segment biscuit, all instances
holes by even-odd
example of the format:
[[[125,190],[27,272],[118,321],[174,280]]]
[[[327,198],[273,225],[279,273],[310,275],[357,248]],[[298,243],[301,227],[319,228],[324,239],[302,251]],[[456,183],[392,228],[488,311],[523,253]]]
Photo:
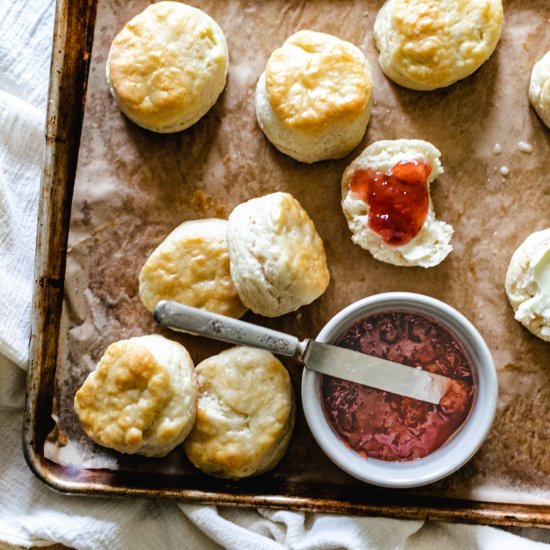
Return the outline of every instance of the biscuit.
[[[303,305],[309,304],[324,292],[329,282],[329,275],[323,243],[316,231],[313,223],[297,200],[287,193],[278,192],[250,200],[236,207],[229,216],[227,234],[231,275],[242,302],[254,312],[271,318],[294,311]]]
[[[181,443],[192,429],[196,414],[197,390],[192,360],[184,347],[159,335],[149,335],[116,342],[108,347],[95,370],[90,373],[81,388],[76,392],[74,406],[84,431],[95,443],[124,453],[154,457],[165,455]]]
[[[260,474],[271,469],[280,461],[289,444],[294,424],[295,409],[293,391],[289,375],[283,365],[269,352],[249,347],[234,347],[203,361],[196,368],[199,391],[199,399],[195,426],[183,445],[190,461],[198,468],[208,474],[223,478],[236,479]]]
[[[550,342],[550,228],[530,234],[513,254],[506,274],[505,289],[510,303],[515,313],[515,319],[524,325],[531,333],[545,341]]]
[[[230,275],[229,256],[226,240],[227,221],[215,218],[184,222],[171,232],[165,239],[152,253],[144,265],[139,276],[139,293],[141,301],[151,313],[159,300],[170,300],[216,313],[237,318],[245,314],[246,308],[241,302]]]
[[[495,49],[501,35],[503,12],[501,0],[387,0],[378,13],[374,27],[374,36],[379,53],[379,63],[386,76],[401,86],[416,90],[431,90],[447,86],[470,75],[488,59]]]
[[[534,65],[531,75],[529,90],[529,101],[546,126],[550,128],[550,50]]]
[[[257,120],[261,129],[272,144],[282,152],[299,161],[310,163],[322,160],[340,158],[352,151],[361,142],[371,114],[372,82],[370,66],[364,55],[356,46],[331,35],[307,30],[302,30],[289,37],[280,48],[274,51],[268,60],[265,72],[261,75],[257,85],[255,100]]]
[[[368,147],[346,168],[342,180],[342,206],[354,243],[367,250],[378,260],[399,266],[411,266],[432,267],[440,263],[453,250],[450,241],[453,231],[450,225],[436,219],[429,191],[429,184],[443,172],[439,159],[440,151],[427,141],[402,139],[377,141]],[[351,190],[356,180],[366,174],[376,174],[377,178],[393,174],[397,165],[406,167],[412,165],[416,165],[423,170],[421,185],[417,188],[421,193],[425,215],[412,221],[392,218],[393,213],[404,207],[399,202],[404,199],[401,194],[389,195],[389,203],[382,203],[382,211],[377,204],[374,214],[361,192]],[[376,227],[375,215],[381,220]],[[404,187],[405,193],[412,194]]]
[[[215,103],[225,86],[228,68],[228,51],[225,37],[219,25],[209,16],[200,10],[182,3],[165,1],[151,5],[127,23],[113,41],[107,61],[106,74],[109,87],[121,111],[136,124],[151,131],[169,133],[181,131],[196,123]]]

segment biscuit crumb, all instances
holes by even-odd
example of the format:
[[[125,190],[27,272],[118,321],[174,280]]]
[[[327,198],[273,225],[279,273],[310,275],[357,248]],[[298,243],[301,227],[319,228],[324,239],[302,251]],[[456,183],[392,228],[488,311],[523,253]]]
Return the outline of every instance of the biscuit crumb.
[[[531,32],[529,32],[525,40],[522,45],[523,48],[525,52],[529,51],[530,43],[532,39],[533,33]]]
[[[517,145],[519,151],[523,153],[530,154],[533,152],[533,148],[531,144],[523,141],[519,141]]]
[[[209,195],[200,189],[196,189],[193,193],[191,200],[191,204],[194,210],[199,214],[204,216],[208,215],[212,215],[217,218],[227,219],[228,214],[227,207],[219,204]]]

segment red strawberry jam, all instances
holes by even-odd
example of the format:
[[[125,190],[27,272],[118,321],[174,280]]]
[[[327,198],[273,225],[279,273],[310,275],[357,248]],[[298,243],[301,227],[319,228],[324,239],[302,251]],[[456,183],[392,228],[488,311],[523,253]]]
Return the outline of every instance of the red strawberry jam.
[[[381,236],[387,244],[397,246],[404,245],[418,235],[425,221],[428,212],[429,198],[427,181],[432,167],[428,162],[414,161],[398,162],[390,172],[384,174],[369,168],[361,168],[354,171],[351,177],[350,188],[354,196],[369,205],[370,210],[368,218],[369,227]]]
[[[336,345],[450,377],[456,381],[438,405],[428,403],[324,375],[322,385],[322,401],[327,420],[342,442],[365,458],[369,457],[398,462],[415,460],[429,455],[447,442],[465,421],[472,407],[475,392],[470,358],[454,335],[442,324],[426,316],[414,313],[396,312],[387,312],[373,315],[358,321],[337,339]]]

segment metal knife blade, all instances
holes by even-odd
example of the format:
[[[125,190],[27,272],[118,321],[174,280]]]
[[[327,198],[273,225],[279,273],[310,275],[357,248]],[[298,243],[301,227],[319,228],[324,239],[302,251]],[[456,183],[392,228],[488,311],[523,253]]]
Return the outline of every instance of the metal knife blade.
[[[450,387],[452,379],[416,368],[381,359],[348,349],[322,343],[309,339],[301,358],[306,368],[322,374],[359,383],[370,387],[432,403],[437,405]]]

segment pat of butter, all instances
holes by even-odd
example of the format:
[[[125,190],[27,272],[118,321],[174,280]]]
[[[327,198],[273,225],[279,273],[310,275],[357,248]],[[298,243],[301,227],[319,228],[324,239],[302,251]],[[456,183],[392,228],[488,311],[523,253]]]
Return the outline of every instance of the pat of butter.
[[[534,313],[543,317],[550,318],[550,247],[543,247],[533,258],[531,265],[537,290],[534,296],[520,305],[516,313],[516,317],[518,320],[527,316],[531,317]]]

